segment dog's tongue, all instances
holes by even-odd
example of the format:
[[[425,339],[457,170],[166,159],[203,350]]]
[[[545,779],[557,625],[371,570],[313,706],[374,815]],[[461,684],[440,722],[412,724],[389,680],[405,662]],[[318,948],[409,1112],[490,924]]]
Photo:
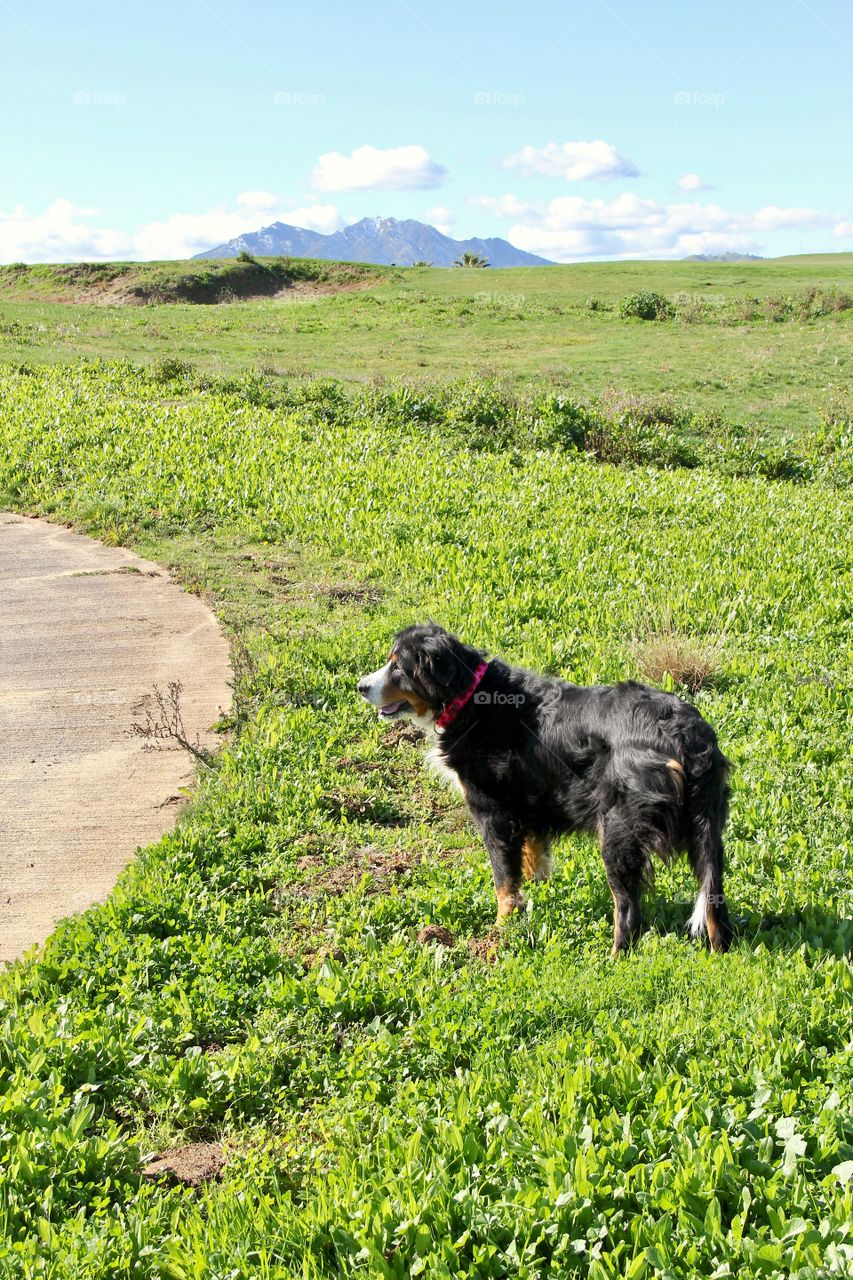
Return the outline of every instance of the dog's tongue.
[[[405,700],[399,700],[399,701],[387,704],[383,706],[379,709],[379,713],[380,717],[390,717],[397,713],[405,704]]]

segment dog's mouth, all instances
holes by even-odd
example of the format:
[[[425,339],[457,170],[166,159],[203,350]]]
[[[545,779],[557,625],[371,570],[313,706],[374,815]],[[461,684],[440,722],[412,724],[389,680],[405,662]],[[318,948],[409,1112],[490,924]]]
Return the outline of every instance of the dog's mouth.
[[[384,719],[390,719],[395,718],[405,711],[411,710],[411,704],[405,699],[395,701],[385,704],[378,709],[379,718]]]

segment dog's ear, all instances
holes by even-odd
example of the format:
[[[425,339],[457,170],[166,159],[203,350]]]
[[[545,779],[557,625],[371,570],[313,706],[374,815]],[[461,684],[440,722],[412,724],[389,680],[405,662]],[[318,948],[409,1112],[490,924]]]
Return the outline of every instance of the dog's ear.
[[[425,694],[434,705],[443,705],[450,701],[466,687],[472,675],[464,661],[465,649],[456,638],[444,631],[424,638],[417,649],[414,678]]]

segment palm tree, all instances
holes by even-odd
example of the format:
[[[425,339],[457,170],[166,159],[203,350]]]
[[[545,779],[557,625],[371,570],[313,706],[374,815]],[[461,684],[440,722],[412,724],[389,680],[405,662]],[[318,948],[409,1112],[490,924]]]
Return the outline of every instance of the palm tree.
[[[486,268],[490,265],[488,260],[480,254],[466,251],[462,254],[460,258],[454,261],[453,266],[467,268]]]

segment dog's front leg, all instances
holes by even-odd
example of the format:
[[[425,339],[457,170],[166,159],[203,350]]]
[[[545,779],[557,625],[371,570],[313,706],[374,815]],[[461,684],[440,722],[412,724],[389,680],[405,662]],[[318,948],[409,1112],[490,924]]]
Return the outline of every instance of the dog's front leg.
[[[524,907],[525,899],[521,890],[522,870],[522,852],[525,832],[522,824],[509,815],[495,808],[486,798],[472,797],[469,791],[467,798],[470,811],[481,830],[491,864],[498,905],[496,924],[501,927],[513,911]]]

